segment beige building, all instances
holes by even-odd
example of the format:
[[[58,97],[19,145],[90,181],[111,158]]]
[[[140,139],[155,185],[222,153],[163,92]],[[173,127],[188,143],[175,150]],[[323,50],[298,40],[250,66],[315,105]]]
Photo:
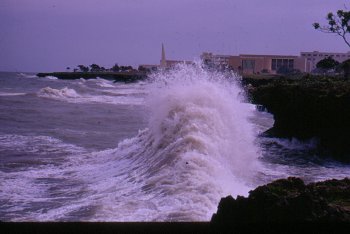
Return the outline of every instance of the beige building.
[[[310,64],[309,66],[309,70],[305,71],[308,72],[312,72],[315,68],[316,70],[316,65],[319,61],[328,57],[331,57],[341,63],[342,62],[346,60],[350,59],[350,52],[344,53],[324,52],[315,51],[311,52],[301,52],[301,57],[306,59],[308,64]]]
[[[201,56],[202,61],[206,64],[211,66],[220,67],[225,67],[230,68],[234,70],[243,74],[252,74],[265,73],[276,74],[280,70],[298,70],[302,72],[307,72],[310,68],[310,64],[308,64],[306,58],[296,56],[286,55],[265,55],[245,54],[241,54],[237,56],[221,55],[213,55],[212,53],[204,52]]]
[[[264,73],[276,74],[277,72],[282,70],[282,69],[291,71],[298,70],[305,73],[308,68],[308,64],[306,63],[306,59],[297,56],[285,55],[256,55],[242,54],[238,56],[232,56],[229,61],[229,66],[235,70],[245,74]]]
[[[233,56],[229,55],[216,55],[208,52],[204,52],[200,57],[202,61],[206,64],[208,64],[213,65],[217,67],[228,66],[230,58]]]
[[[275,74],[282,71],[297,71],[310,73],[316,68],[316,64],[321,60],[328,57],[332,57],[339,62],[342,62],[350,58],[350,52],[344,53],[336,53],[312,51],[314,52],[301,52],[300,56],[288,55],[268,55],[246,54],[241,54],[237,56],[227,55],[218,55],[207,52],[202,53],[201,58],[204,64],[217,68],[229,68],[242,74],[257,74],[264,73]],[[140,65],[147,69],[154,70],[161,68],[170,68],[182,63],[189,64],[193,64],[193,61],[171,60],[166,59],[164,46],[162,43],[161,59],[159,65]]]

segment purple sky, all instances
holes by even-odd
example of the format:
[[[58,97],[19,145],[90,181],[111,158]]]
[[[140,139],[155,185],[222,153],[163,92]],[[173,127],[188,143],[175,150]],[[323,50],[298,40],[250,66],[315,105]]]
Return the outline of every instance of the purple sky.
[[[323,51],[346,52],[350,50],[341,39],[334,35],[318,32],[312,28],[312,23],[318,21],[325,22],[324,18],[328,12],[343,8],[347,1],[341,0],[0,0],[0,71],[62,71],[68,66],[73,67],[79,64],[89,65],[95,63],[109,68],[115,63],[121,65],[158,64],[161,56],[161,43],[164,42],[167,59],[190,60],[197,59],[202,52],[207,51],[219,54],[238,54],[242,53],[299,55],[300,51]]]

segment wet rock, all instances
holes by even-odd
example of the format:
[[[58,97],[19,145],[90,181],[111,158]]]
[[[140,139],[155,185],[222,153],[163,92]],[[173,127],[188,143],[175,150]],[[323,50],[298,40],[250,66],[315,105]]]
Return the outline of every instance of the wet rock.
[[[273,128],[267,131],[266,135],[274,137],[287,138],[296,138],[300,140],[305,140],[313,138],[318,139],[319,143],[319,148],[325,155],[330,156],[343,161],[350,161],[350,85],[350,81],[337,78],[305,78],[297,80],[286,80],[284,79],[271,81],[267,84],[256,86],[250,93],[253,103],[263,105],[268,111],[274,115],[275,122]]]
[[[350,179],[346,178],[342,180],[329,180],[322,182],[312,183],[307,185],[299,178],[289,177],[291,178],[277,180],[269,184],[258,187],[254,190],[250,191],[247,198],[239,196],[235,199],[231,196],[222,198],[219,204],[217,213],[213,215],[211,222],[215,229],[233,230],[238,227],[248,227],[257,224],[282,224],[305,223],[318,223],[322,224],[343,223],[350,223]]]

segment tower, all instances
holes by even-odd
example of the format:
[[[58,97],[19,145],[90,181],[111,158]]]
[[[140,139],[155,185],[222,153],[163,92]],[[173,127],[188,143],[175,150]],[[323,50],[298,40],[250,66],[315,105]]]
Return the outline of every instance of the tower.
[[[162,50],[161,57],[160,66],[161,68],[165,68],[167,66],[165,54],[165,51],[163,43],[162,44]]]

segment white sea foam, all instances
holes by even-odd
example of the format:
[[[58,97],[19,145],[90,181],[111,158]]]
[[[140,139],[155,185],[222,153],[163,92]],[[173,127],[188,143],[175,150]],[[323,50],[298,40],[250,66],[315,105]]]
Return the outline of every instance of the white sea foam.
[[[44,88],[43,88],[39,91],[38,96],[43,97],[55,99],[60,100],[74,100],[81,96],[73,89],[71,89],[66,87],[61,89],[55,89],[48,87]]]
[[[148,91],[144,89],[132,89],[128,88],[130,89],[115,89],[105,90],[102,92],[109,95],[120,96],[131,96],[135,95],[139,96],[148,94]]]
[[[41,89],[37,94],[37,96],[51,99],[73,103],[104,103],[120,105],[141,105],[144,100],[142,97],[131,97],[123,95],[116,96],[106,95],[81,94],[77,93],[74,89],[68,88],[67,87],[60,89],[55,89],[50,87],[46,87]]]
[[[19,76],[27,78],[39,78],[37,76],[33,74],[23,73],[18,73]]]
[[[92,85],[90,84],[94,84],[100,89],[97,89],[108,95],[121,96],[129,96],[138,95],[138,96],[147,94],[147,90],[145,90],[145,82],[139,82],[126,84],[124,83],[114,83],[113,81],[107,80],[101,78],[97,78],[95,79],[91,79],[80,82],[80,86],[84,88],[88,87],[89,88],[95,88],[90,86]]]
[[[37,154],[51,154],[47,150],[47,146],[50,146],[52,150],[57,152],[62,149],[65,149],[65,152],[73,153],[84,152],[83,148],[78,147],[73,145],[64,143],[61,141],[55,138],[47,136],[33,136],[29,135],[27,136],[8,134],[0,135],[0,151],[10,149],[16,149],[17,151],[30,153]]]
[[[295,138],[289,139],[271,138],[269,138],[269,141],[279,145],[284,148],[287,149],[291,150],[291,149],[295,150],[299,150],[316,149],[316,148],[318,144],[318,140],[315,138],[310,139],[308,140],[302,141]],[[264,142],[268,142],[267,140]]]
[[[0,92],[0,96],[22,96],[27,94],[25,93],[14,93],[4,92]]]
[[[10,217],[12,221],[34,220],[38,220],[38,216],[42,211],[34,208],[30,212],[26,212],[31,205],[29,204],[48,204],[52,201],[48,192],[50,187],[39,181],[64,178],[64,174],[69,171],[57,165],[61,165],[65,161],[64,166],[68,167],[72,162],[67,155],[77,155],[86,152],[84,148],[65,143],[55,138],[47,136],[25,136],[19,135],[7,134],[5,135],[0,135],[0,155],[6,155],[7,151],[17,152],[12,156],[19,158],[16,160],[11,158],[12,162],[10,167],[18,167],[18,170],[6,171],[3,166],[0,172],[0,199],[3,203],[0,212],[7,221]],[[66,192],[54,198],[58,200],[65,196],[69,196],[72,191],[76,191],[74,187],[70,187]]]
[[[58,78],[53,76],[46,76],[45,79],[54,80],[58,80]]]
[[[98,77],[96,80],[97,80],[96,84],[101,87],[106,88],[115,88],[115,86],[114,86],[112,81],[109,81]]]

